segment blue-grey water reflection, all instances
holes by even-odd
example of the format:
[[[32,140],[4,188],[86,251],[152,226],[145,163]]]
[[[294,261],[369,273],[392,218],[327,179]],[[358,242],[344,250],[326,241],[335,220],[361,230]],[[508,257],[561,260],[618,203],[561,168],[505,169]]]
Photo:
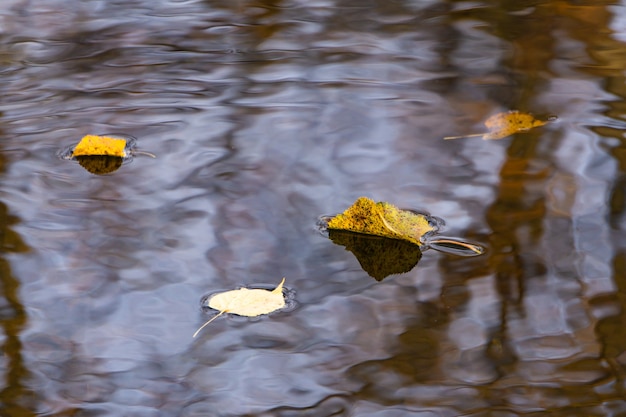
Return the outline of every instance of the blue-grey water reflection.
[[[318,416],[618,416],[626,414],[626,123],[626,6],[623,2],[545,1],[207,1],[7,1],[0,6],[0,230],[2,241],[0,260],[0,415],[12,416]],[[425,210],[447,221],[446,233],[488,245],[487,254],[467,259],[427,250],[414,270],[376,282],[352,255],[315,231],[318,216],[342,211],[361,195],[403,207]],[[274,285],[282,276],[298,302],[295,309],[259,319],[220,317],[193,340],[190,335],[207,319],[199,304],[205,294],[246,285]],[[109,176],[95,176],[55,155],[87,133],[119,132],[137,137],[139,147],[158,156],[136,159]],[[477,133],[489,115],[511,109],[559,116],[559,122],[495,142],[475,138],[443,142],[443,136]]]

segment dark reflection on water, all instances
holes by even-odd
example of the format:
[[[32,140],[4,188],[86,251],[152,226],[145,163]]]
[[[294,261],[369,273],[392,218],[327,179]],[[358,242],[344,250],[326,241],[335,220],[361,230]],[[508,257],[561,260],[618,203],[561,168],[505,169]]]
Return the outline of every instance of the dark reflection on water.
[[[364,271],[374,278],[379,281],[391,275],[405,273],[411,271],[418,263],[421,258],[422,254],[420,247],[412,243],[399,240],[360,234],[338,230],[328,230],[329,237],[335,244],[343,246],[347,250],[353,253]]]
[[[459,1],[355,2],[240,1],[78,2],[9,0],[0,6],[0,116],[1,324],[0,415],[101,416],[458,416],[515,415],[618,416],[626,413],[626,202],[625,101],[626,9],[614,2]],[[314,230],[320,214],[339,212],[361,195],[407,207],[421,208],[447,220],[449,234],[489,244],[488,254],[468,259],[427,251],[414,270],[376,283],[349,252],[340,250]],[[190,337],[205,318],[199,305],[202,295],[221,289],[274,284],[283,276],[298,300],[296,309],[266,318],[217,320],[196,339]],[[55,157],[57,152],[86,134],[113,131],[132,135],[158,159],[140,158],[107,176],[95,176]],[[509,109],[559,115],[559,121],[542,129],[498,141],[467,140],[443,141],[441,137],[476,132],[489,115]]]

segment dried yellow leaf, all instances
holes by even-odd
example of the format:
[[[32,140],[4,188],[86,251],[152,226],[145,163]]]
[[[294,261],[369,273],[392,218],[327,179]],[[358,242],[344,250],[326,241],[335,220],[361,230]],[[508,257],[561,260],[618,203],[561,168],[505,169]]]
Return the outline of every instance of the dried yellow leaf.
[[[452,136],[444,137],[445,140],[480,136],[485,140],[489,140],[500,139],[512,135],[516,133],[525,132],[535,127],[542,126],[557,118],[553,116],[547,120],[540,120],[535,118],[530,114],[517,111],[509,111],[496,114],[488,118],[484,123],[488,131],[485,133],[456,136]]]
[[[406,210],[402,210],[386,202],[377,202],[365,197],[359,197],[352,206],[342,213],[332,218],[328,223],[328,229],[343,230],[409,241],[420,246],[422,245],[422,238],[425,234],[438,230],[430,221],[427,216]]]
[[[105,136],[89,135],[85,135],[75,147],[72,153],[72,157],[85,156],[113,156],[123,158],[128,156],[125,149],[127,142],[125,139],[114,138]]]
[[[214,295],[209,301],[209,307],[217,310],[248,317],[254,317],[272,312],[283,307],[285,303],[284,297],[282,292],[284,281],[284,277],[281,282],[275,289],[271,291],[260,289],[254,289],[242,288],[221,293]]]
[[[268,314],[284,307],[285,305],[285,299],[283,293],[283,286],[285,279],[284,277],[279,285],[272,291],[260,289],[254,289],[242,288],[235,290],[231,290],[213,295],[209,300],[208,306],[220,312],[215,316],[202,325],[193,335],[194,337],[207,325],[220,315],[227,313],[250,317],[255,317],[261,315]]]
[[[487,128],[488,132],[482,135],[484,140],[500,139],[516,133],[527,131],[535,127],[543,126],[549,122],[536,119],[531,115],[517,111],[510,111],[508,112],[500,113],[492,116],[486,120],[484,124]]]

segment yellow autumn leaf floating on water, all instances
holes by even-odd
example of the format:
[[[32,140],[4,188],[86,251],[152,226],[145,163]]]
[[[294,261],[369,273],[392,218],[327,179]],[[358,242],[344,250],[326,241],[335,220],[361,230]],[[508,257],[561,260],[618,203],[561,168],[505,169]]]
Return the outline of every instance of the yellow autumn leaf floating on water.
[[[85,135],[74,148],[72,152],[72,157],[85,156],[113,156],[123,158],[129,157],[129,153],[126,149],[127,142],[125,139],[94,135]]]
[[[452,136],[444,137],[445,140],[454,139],[474,137],[481,137],[485,140],[489,140],[500,139],[518,133],[525,132],[533,128],[542,126],[552,121],[556,120],[556,116],[552,116],[545,120],[540,120],[535,118],[530,114],[517,111],[511,111],[496,114],[488,118],[484,123],[488,131],[484,133],[456,136]]]
[[[205,323],[194,333],[193,337],[196,337],[199,332],[210,323],[222,314],[227,313],[250,317],[254,317],[271,313],[284,307],[285,305],[285,299],[283,293],[283,286],[285,279],[284,277],[279,285],[273,290],[255,289],[242,288],[235,290],[231,290],[213,295],[208,301],[208,307],[220,311],[217,315],[213,317]]]
[[[94,174],[99,175],[110,173],[116,170],[125,162],[129,161],[136,155],[146,155],[154,158],[156,155],[146,152],[136,150],[136,140],[133,136],[119,135],[86,135],[75,145],[65,148],[59,155],[60,159],[77,161],[80,165],[88,171]]]
[[[417,245],[417,249],[431,247],[438,250],[465,256],[473,256],[482,254],[485,250],[478,245],[466,242],[456,238],[434,236],[443,224],[441,219],[407,210],[402,210],[387,202],[376,202],[366,197],[360,197],[346,211],[331,218],[327,221],[326,228],[332,230],[343,230],[358,233],[366,234],[407,241]]]
[[[366,197],[359,197],[352,206],[342,213],[332,218],[328,223],[328,229],[343,230],[409,241],[420,246],[424,243],[420,239],[426,234],[438,230],[437,225],[429,221],[426,216],[406,210],[401,210],[391,204],[384,202],[376,202]]]

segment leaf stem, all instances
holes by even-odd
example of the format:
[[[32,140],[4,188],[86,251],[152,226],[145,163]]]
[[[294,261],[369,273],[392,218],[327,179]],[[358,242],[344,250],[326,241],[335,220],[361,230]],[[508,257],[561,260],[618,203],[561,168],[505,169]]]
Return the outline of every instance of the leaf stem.
[[[226,310],[223,310],[206,322],[194,333],[192,337],[194,338],[198,335],[201,330],[213,321],[218,317],[222,315],[222,314],[226,312]]]
[[[156,155],[153,154],[145,151],[135,150],[131,153],[134,155],[143,155],[148,156],[152,158],[156,158]]]
[[[448,136],[443,138],[444,140],[459,139],[463,138],[480,137],[485,135],[483,133],[479,133],[477,134],[473,134],[457,136]]]
[[[446,244],[457,245],[465,248],[477,254],[481,254],[483,253],[483,249],[479,246],[468,243],[447,239],[435,239],[437,240],[432,240],[428,243]]]

